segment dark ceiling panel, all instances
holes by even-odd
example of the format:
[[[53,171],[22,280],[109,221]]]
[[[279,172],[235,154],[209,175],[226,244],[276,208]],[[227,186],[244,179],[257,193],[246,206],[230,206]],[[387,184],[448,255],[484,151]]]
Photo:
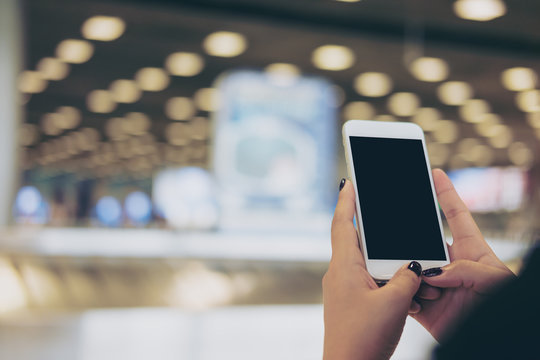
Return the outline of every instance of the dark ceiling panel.
[[[212,86],[213,81],[224,71],[239,68],[262,68],[273,62],[288,62],[298,65],[304,73],[328,78],[344,90],[347,101],[370,100],[376,107],[379,114],[387,113],[386,98],[368,99],[356,94],[353,88],[353,77],[364,71],[381,71],[389,74],[395,82],[394,91],[413,91],[421,97],[423,106],[439,107],[446,119],[459,121],[464,136],[475,136],[471,126],[460,121],[456,108],[442,105],[436,95],[437,84],[418,81],[405,69],[405,55],[411,51],[421,55],[440,57],[448,61],[450,68],[449,80],[463,80],[472,83],[476,97],[488,100],[496,113],[500,114],[514,129],[518,139],[538,147],[538,142],[525,123],[525,117],[515,106],[514,93],[504,90],[500,82],[500,71],[513,66],[528,66],[540,73],[540,31],[536,20],[540,14],[540,3],[533,1],[507,1],[508,14],[491,22],[473,22],[457,18],[452,11],[452,2],[368,0],[350,4],[327,0],[187,1],[78,1],[54,0],[48,1],[26,0],[25,7],[27,69],[33,69],[41,58],[54,55],[55,46],[64,38],[81,38],[80,28],[85,19],[97,14],[119,16],[127,22],[126,32],[114,42],[94,41],[95,53],[90,62],[72,65],[69,78],[58,82],[51,82],[45,92],[33,96],[27,105],[29,123],[38,123],[41,116],[61,105],[71,105],[82,109],[84,117],[83,126],[92,126],[102,131],[106,119],[133,111],[146,112],[152,119],[156,138],[163,139],[162,131],[167,121],[163,111],[163,103],[172,96],[192,96],[199,88]],[[131,79],[137,70],[146,66],[162,67],[166,56],[174,51],[193,51],[205,56],[206,67],[202,73],[192,78],[173,77],[169,88],[157,93],[144,93],[140,101],[134,104],[120,104],[112,114],[95,114],[86,110],[85,97],[93,89],[106,89],[113,80],[121,78]],[[235,30],[245,35],[249,43],[248,51],[230,60],[204,55],[201,43],[205,36],[216,30]],[[358,58],[353,68],[337,72],[320,71],[311,64],[311,53],[317,46],[333,43],[349,46]],[[504,165],[505,157],[498,161]]]

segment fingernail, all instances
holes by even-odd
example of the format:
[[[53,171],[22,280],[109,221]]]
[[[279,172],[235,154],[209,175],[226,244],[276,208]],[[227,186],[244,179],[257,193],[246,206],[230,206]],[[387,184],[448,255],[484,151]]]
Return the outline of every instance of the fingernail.
[[[433,268],[427,269],[422,272],[422,275],[426,277],[432,277],[440,275],[442,273],[442,269],[440,267],[437,267]]]
[[[346,179],[344,178],[342,178],[339,185],[339,191],[341,191],[344,186],[346,182]]]
[[[408,269],[412,271],[418,276],[420,276],[422,272],[422,268],[420,264],[416,261],[413,261],[409,264]]]

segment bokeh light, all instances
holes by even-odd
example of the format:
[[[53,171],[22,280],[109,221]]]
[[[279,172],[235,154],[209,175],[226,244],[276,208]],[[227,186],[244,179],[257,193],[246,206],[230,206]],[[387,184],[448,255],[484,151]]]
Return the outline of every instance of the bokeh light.
[[[225,31],[219,31],[211,34],[206,37],[203,42],[203,47],[209,55],[221,57],[235,57],[243,53],[247,47],[247,41],[244,35],[235,32]]]
[[[81,30],[84,37],[90,40],[111,41],[120,37],[125,32],[125,23],[120,17],[107,16],[103,16],[94,16],[86,20],[83,24]]]
[[[120,203],[115,197],[109,196],[104,196],[98,200],[95,208],[96,216],[100,223],[106,226],[116,227],[120,225],[122,220],[122,208]]]
[[[139,225],[146,225],[150,221],[152,213],[152,206],[150,198],[147,194],[141,191],[134,191],[127,195],[124,202],[124,208],[127,216],[132,223]]]
[[[319,47],[313,51],[312,58],[313,64],[318,68],[325,70],[338,71],[350,68],[355,63],[355,56],[353,52],[350,48],[339,45],[325,45]]]

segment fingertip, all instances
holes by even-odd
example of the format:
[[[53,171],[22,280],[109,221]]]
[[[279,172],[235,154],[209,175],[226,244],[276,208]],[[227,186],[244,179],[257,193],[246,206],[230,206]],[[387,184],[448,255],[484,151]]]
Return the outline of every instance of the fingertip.
[[[427,277],[431,277],[438,276],[442,274],[443,270],[441,267],[433,267],[435,268],[430,268],[423,271],[422,272],[422,276]]]
[[[421,305],[414,299],[413,299],[409,308],[408,313],[410,315],[418,314],[422,309]]]
[[[342,192],[343,190],[350,191],[350,187],[351,183],[348,179],[344,178],[343,177],[340,181],[339,186],[339,191]]]
[[[341,191],[346,183],[346,179],[344,178],[343,177],[340,181],[339,186],[339,191]]]
[[[338,203],[340,202],[353,203],[354,205],[354,193],[352,184],[350,180],[344,178],[340,180],[339,186],[339,190]]]
[[[421,282],[421,277],[417,274],[421,273],[421,265],[416,262],[410,262],[412,263],[405,264],[398,270],[390,280],[385,288],[400,290],[401,293],[405,293],[408,297],[412,299],[414,295],[418,290],[420,286]]]
[[[446,174],[445,171],[440,168],[433,168],[432,171],[432,173],[436,174],[435,173],[439,174],[443,175],[441,174]]]
[[[416,261],[412,261],[406,268],[416,274],[416,276],[420,277],[422,273],[422,268],[421,264]]]

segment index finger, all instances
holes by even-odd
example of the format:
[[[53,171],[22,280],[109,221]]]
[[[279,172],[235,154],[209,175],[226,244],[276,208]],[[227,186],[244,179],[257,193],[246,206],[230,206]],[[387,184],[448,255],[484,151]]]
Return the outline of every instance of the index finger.
[[[332,260],[351,262],[358,263],[365,267],[364,259],[359,247],[358,242],[357,233],[353,223],[355,212],[355,196],[354,189],[351,182],[347,180],[340,192],[332,223],[331,237],[332,243]]]

